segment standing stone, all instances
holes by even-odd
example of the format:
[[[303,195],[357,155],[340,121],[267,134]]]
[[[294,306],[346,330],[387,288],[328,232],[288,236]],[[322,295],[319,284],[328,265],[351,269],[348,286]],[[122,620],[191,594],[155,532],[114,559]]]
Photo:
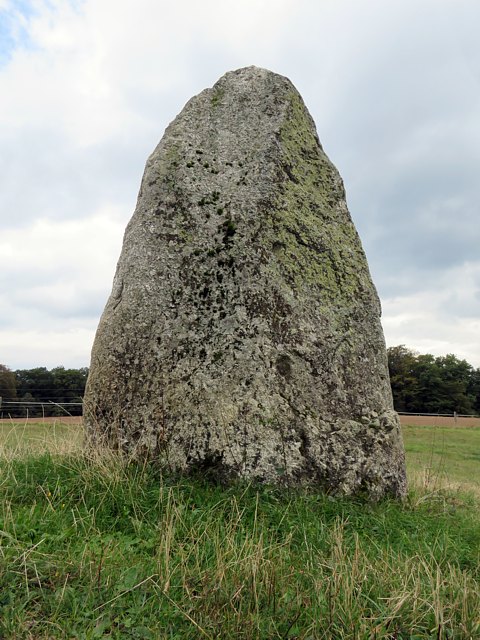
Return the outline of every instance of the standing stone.
[[[393,410],[384,339],[380,321],[380,304],[358,236],[348,211],[341,177],[323,151],[314,124],[298,92],[287,78],[259,68],[250,67],[227,73],[213,87],[192,98],[168,129],[147,163],[135,212],[127,228],[111,294],[97,330],[85,399],[85,420],[89,442],[114,447],[137,458],[162,460],[173,472],[205,472],[222,479],[240,477],[262,482],[318,485],[333,493],[404,496],[406,489],[404,454],[398,417]]]

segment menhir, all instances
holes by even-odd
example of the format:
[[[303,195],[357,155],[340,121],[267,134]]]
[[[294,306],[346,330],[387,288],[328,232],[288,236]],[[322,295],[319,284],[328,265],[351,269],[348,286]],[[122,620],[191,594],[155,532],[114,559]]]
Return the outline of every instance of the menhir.
[[[211,88],[192,98],[171,125],[147,162],[135,213],[128,224],[111,294],[98,327],[85,398],[85,422],[90,445],[108,445],[136,458],[160,461],[176,473],[202,472],[222,481],[238,477],[260,482],[317,485],[332,493],[405,496],[406,486],[404,454],[398,417],[393,410],[379,302],[362,247],[347,208],[342,180],[322,149],[313,122],[298,92],[288,79],[263,69],[251,67],[227,73]]]

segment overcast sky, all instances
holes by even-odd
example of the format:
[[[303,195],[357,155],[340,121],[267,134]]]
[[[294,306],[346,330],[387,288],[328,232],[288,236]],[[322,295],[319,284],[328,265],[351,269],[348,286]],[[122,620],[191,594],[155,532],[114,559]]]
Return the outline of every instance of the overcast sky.
[[[228,70],[255,64],[288,76],[299,90],[316,122],[321,144],[344,178],[350,212],[359,231],[383,305],[383,324],[388,346],[404,344],[423,353],[454,354],[480,367],[480,71],[480,0],[0,0],[0,362],[14,369],[47,366],[88,366],[94,333],[110,290],[125,227],[133,212],[145,162],[166,128],[191,96],[211,85]]]

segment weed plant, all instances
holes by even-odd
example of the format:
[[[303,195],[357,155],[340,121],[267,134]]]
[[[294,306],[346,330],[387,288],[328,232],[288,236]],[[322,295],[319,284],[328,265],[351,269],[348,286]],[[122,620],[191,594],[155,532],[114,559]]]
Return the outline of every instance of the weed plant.
[[[472,639],[480,637],[480,521],[477,495],[426,486],[413,487],[406,502],[386,501],[375,504],[305,491],[238,485],[225,488],[197,479],[177,479],[165,476],[151,467],[132,464],[106,453],[92,458],[80,452],[55,453],[15,451],[0,460],[2,504],[0,514],[0,638],[27,639],[67,638],[176,639],[344,639],[367,640]]]

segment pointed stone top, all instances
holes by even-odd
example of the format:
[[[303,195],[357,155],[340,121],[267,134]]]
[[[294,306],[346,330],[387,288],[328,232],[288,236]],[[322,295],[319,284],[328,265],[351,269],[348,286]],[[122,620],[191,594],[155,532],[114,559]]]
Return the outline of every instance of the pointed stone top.
[[[244,67],[226,72],[214,85],[213,88],[223,84],[234,85],[249,84],[271,82],[287,83],[293,87],[293,85],[288,78],[265,68],[252,65],[250,66]]]

